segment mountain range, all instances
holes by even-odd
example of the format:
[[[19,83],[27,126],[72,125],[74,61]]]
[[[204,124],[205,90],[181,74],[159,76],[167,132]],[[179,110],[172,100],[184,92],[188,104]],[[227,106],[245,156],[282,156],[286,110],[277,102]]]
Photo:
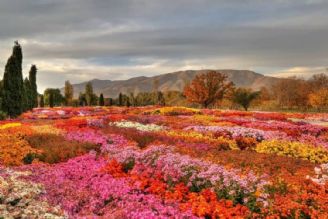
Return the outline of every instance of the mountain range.
[[[94,79],[90,81],[93,86],[94,91],[98,96],[101,92],[106,97],[117,97],[120,92],[127,94],[132,92],[136,94],[140,92],[148,92],[153,90],[154,86],[154,80],[157,84],[158,90],[163,91],[167,91],[171,90],[178,91],[182,91],[186,83],[191,81],[196,75],[205,72],[209,70],[188,70],[184,71],[181,71],[148,77],[144,76],[131,78],[126,80],[104,80]],[[226,69],[222,70],[214,70],[227,75],[229,79],[238,87],[242,87],[251,88],[254,90],[258,90],[262,87],[269,87],[279,81],[285,79],[266,76],[252,71],[246,70],[231,70]],[[90,82],[88,81],[81,83],[77,84],[73,84],[74,90],[74,96],[77,97],[80,92],[84,92],[86,83]],[[63,91],[63,87],[61,90]]]

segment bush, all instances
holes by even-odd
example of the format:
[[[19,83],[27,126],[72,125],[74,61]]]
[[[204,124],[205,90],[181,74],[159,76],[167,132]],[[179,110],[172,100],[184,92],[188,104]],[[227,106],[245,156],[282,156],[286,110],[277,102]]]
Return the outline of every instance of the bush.
[[[7,115],[5,112],[1,111],[0,112],[0,120],[2,120],[6,119]]]

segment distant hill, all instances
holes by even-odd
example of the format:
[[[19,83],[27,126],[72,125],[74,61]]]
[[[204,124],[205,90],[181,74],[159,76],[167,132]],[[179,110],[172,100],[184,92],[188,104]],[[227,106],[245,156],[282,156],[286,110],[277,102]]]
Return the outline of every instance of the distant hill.
[[[130,79],[124,80],[117,80],[113,81],[109,80],[101,80],[97,79],[91,80],[93,85],[94,91],[98,96],[101,93],[103,93],[105,97],[117,97],[119,93],[126,93],[135,92],[133,93],[146,92],[151,91],[153,88],[154,80],[158,81],[158,87],[160,91],[167,91],[169,90],[182,91],[184,87],[185,83],[191,81],[196,75],[208,71],[206,70],[189,70],[185,71],[180,71],[171,73],[163,74],[151,77],[135,77]],[[236,86],[243,87],[252,88],[253,90],[257,90],[264,86],[265,87],[269,87],[278,81],[283,79],[263,75],[252,71],[246,70],[215,70],[219,72],[226,74],[230,80],[234,82]],[[77,97],[80,92],[84,92],[86,82],[82,82],[84,83],[74,84],[74,96]]]

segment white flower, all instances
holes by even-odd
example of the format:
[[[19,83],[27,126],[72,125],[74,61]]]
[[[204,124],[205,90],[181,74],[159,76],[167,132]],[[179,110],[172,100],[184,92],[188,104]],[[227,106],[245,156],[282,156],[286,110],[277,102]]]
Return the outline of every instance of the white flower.
[[[162,127],[164,126],[160,126],[155,124],[142,124],[137,122],[125,121],[121,121],[119,122],[115,122],[109,123],[110,126],[114,126],[122,128],[134,128],[140,131],[147,131],[145,132],[154,131],[160,131],[166,128]]]

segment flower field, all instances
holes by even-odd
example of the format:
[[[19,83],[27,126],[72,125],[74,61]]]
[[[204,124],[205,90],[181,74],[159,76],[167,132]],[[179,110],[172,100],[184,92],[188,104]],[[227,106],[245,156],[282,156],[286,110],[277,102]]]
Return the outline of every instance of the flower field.
[[[179,107],[93,107],[67,108],[39,108],[24,114],[19,119],[0,122],[0,218],[208,218],[328,218],[328,114],[273,113],[208,110],[201,110]]]

